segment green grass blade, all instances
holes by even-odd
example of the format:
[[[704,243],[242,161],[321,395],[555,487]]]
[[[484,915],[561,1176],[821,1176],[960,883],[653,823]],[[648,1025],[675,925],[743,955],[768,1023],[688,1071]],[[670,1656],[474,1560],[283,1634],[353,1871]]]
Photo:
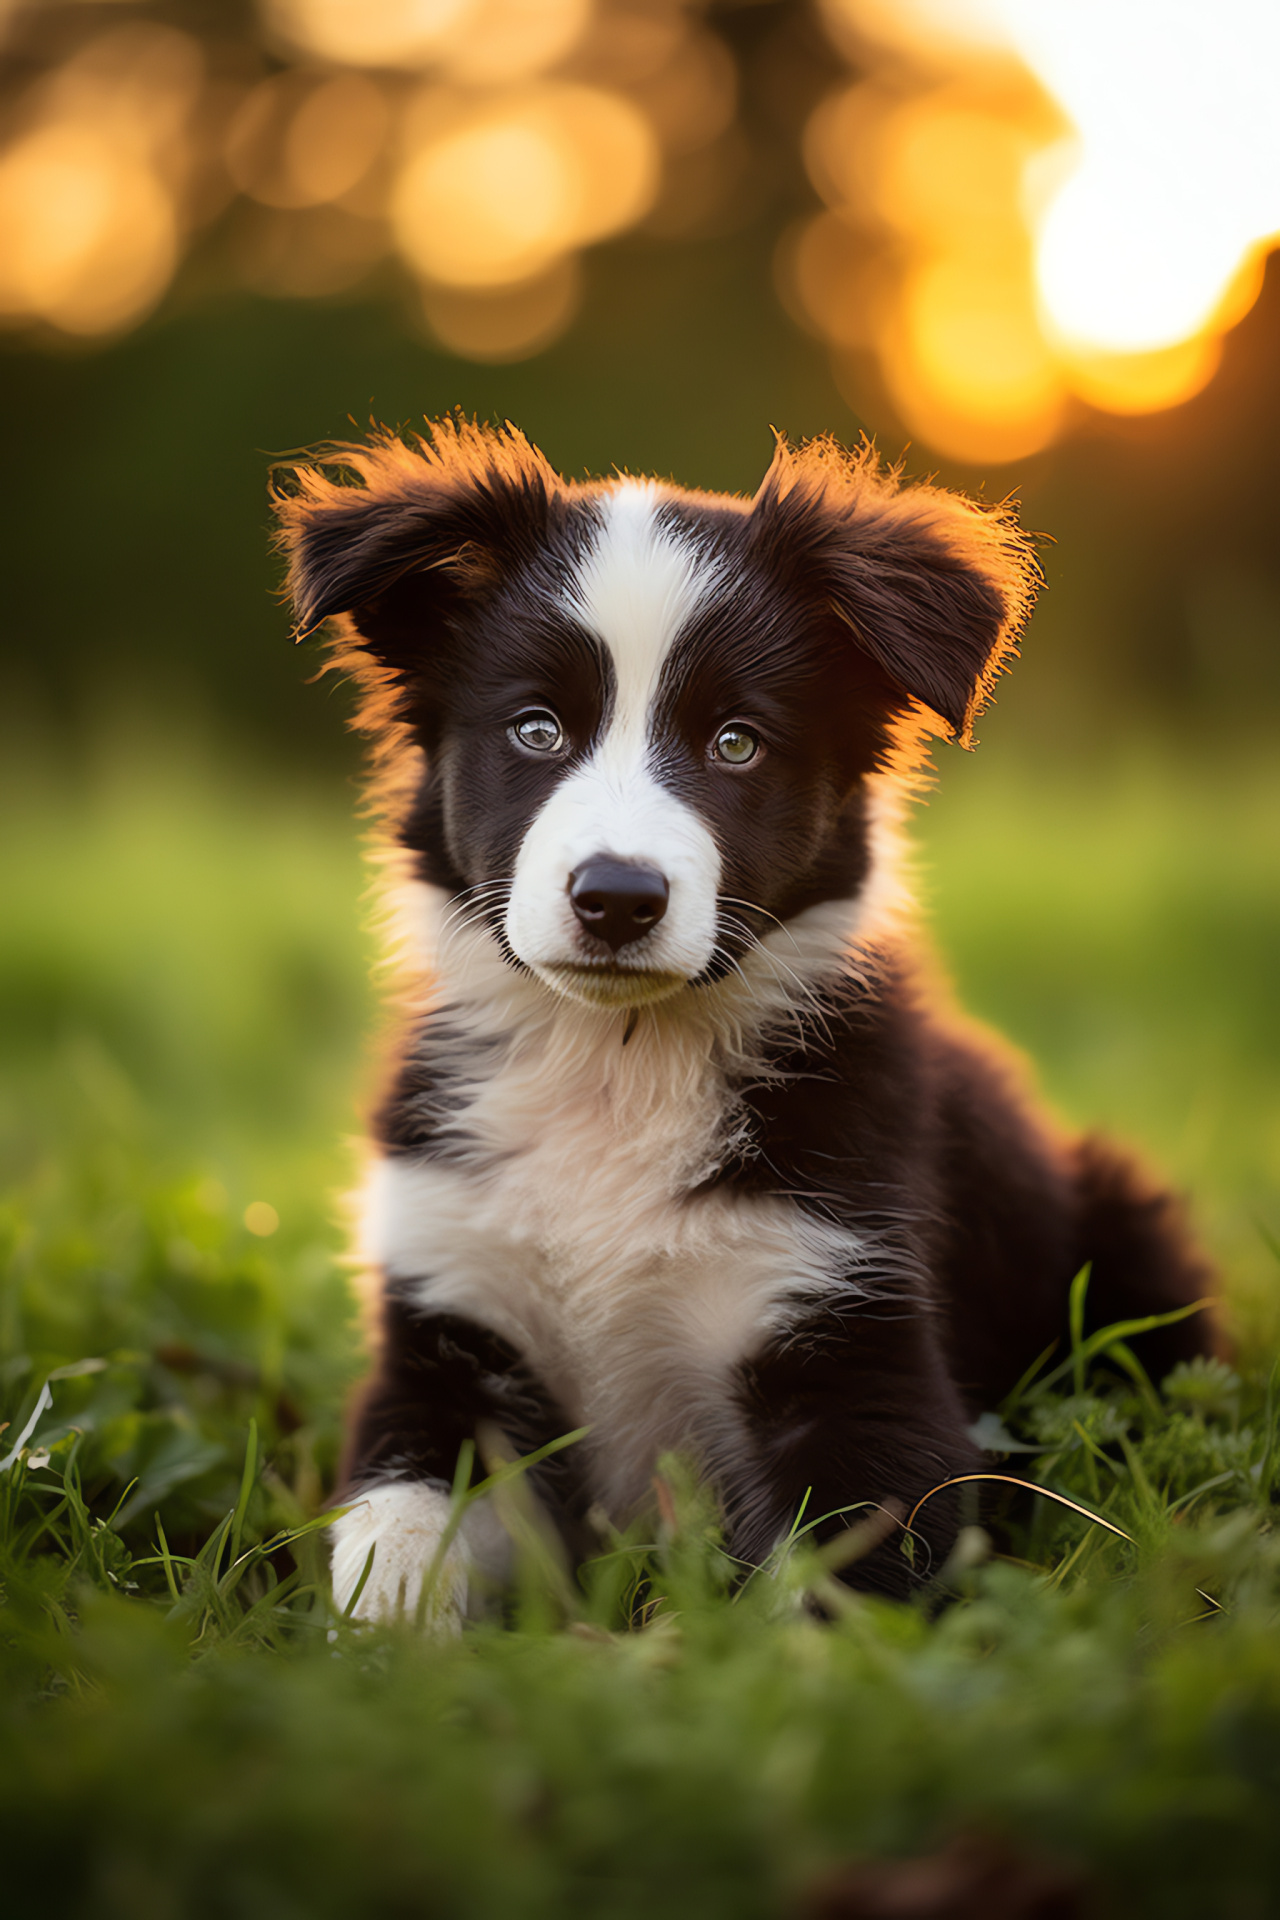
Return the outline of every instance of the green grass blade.
[[[1091,1275],[1091,1263],[1086,1263],[1072,1281],[1069,1293],[1069,1326],[1071,1345],[1070,1361],[1076,1395],[1083,1394],[1085,1378],[1084,1335],[1084,1321],[1087,1292]]]
[[[1276,1472],[1277,1456],[1277,1418],[1280,1413],[1280,1356],[1276,1357],[1269,1372],[1264,1409],[1266,1440],[1259,1478],[1259,1494],[1265,1504],[1270,1505]]]
[[[249,1422],[245,1460],[238,1500],[231,1519],[230,1542],[230,1560],[233,1565],[239,1557],[242,1530],[250,1498],[256,1483],[258,1459],[258,1432],[256,1420],[252,1417]]]
[[[1015,1410],[1040,1371],[1060,1344],[1056,1336],[1041,1352],[1020,1377],[1014,1387],[1000,1403],[997,1410],[1002,1421],[1006,1422]]]
[[[342,1619],[347,1622],[353,1618],[355,1610],[364,1591],[371,1574],[377,1549],[376,1541],[370,1548],[365,1560],[359,1579],[343,1611]]]
[[[1080,1378],[1090,1362],[1104,1352],[1117,1340],[1123,1341],[1161,1327],[1178,1323],[1193,1314],[1204,1311],[1214,1303],[1206,1298],[1169,1312],[1116,1322],[1091,1334],[1072,1355],[1038,1383],[1038,1390],[1047,1391],[1070,1371],[1074,1375],[1078,1360],[1081,1368]],[[1083,1391],[1083,1385],[1076,1390]]]
[[[450,1514],[420,1588],[416,1611],[417,1625],[424,1622],[435,1586],[470,1505],[490,1491],[527,1472],[542,1461],[583,1439],[590,1429],[583,1427],[557,1437],[532,1453],[503,1464],[473,1486],[466,1485],[474,1458],[474,1444],[468,1440],[463,1443],[455,1471]]]
[[[173,1559],[159,1513],[154,1514],[160,1550],[160,1557],[171,1596],[175,1604],[181,1600],[181,1593],[175,1576]]]
[[[1115,1338],[1110,1342],[1107,1350],[1110,1358],[1118,1362],[1134,1381],[1145,1401],[1150,1412],[1158,1419],[1163,1416],[1163,1407],[1158,1394],[1145,1368],[1123,1339]]]

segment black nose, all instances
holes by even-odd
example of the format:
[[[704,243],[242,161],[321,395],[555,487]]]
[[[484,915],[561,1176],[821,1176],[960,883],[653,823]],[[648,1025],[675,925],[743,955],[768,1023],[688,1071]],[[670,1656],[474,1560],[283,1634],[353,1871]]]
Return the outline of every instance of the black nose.
[[[654,869],[606,858],[594,858],[570,875],[569,892],[573,911],[584,928],[609,946],[615,954],[626,944],[639,939],[660,921],[667,910],[669,891],[667,879]]]

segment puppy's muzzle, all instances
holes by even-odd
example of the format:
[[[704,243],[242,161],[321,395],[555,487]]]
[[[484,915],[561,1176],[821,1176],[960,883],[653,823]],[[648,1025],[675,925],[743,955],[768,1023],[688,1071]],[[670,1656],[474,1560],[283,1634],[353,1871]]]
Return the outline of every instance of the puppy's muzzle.
[[[655,869],[599,856],[588,861],[570,876],[568,890],[573,912],[584,930],[607,945],[615,955],[622,947],[640,939],[659,923],[667,911],[669,896],[668,879]]]

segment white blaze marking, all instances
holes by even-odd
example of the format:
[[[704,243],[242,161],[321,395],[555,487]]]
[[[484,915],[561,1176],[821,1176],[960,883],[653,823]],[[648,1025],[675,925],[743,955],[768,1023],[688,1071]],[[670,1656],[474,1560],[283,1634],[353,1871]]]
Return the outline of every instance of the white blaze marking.
[[[623,949],[625,965],[677,981],[699,974],[713,957],[721,858],[710,830],[696,812],[665,789],[655,776],[651,735],[653,710],[665,663],[676,639],[719,578],[716,564],[658,520],[659,495],[652,483],[625,482],[601,499],[601,531],[567,597],[573,615],[608,648],[616,690],[603,738],[587,763],[562,781],[530,826],[518,856],[506,923],[507,936],[518,957],[563,991],[565,978],[543,970],[584,961],[583,939],[567,898],[568,877],[591,856],[605,854],[657,868],[668,880],[670,896],[666,917],[634,952]]]
[[[626,482],[602,500],[603,529],[568,597],[575,616],[608,646],[615,674],[616,696],[606,736],[596,757],[625,768],[644,755],[648,744],[648,723],[663,668],[674,642],[716,580],[716,572],[688,541],[661,526],[657,517],[659,497],[652,482]]]

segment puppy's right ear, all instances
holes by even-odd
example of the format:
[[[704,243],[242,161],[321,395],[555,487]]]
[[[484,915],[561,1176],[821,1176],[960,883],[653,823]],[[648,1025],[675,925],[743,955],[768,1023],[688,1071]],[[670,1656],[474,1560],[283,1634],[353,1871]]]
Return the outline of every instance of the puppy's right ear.
[[[411,446],[389,432],[376,435],[368,445],[326,446],[316,463],[279,467],[271,486],[281,549],[288,558],[287,590],[296,614],[296,638],[305,639],[327,620],[343,615],[344,642],[400,678],[428,672],[431,656],[456,609],[491,592],[511,565],[538,552],[563,485],[547,462],[514,428],[492,429],[450,418],[430,425],[430,438]]]

